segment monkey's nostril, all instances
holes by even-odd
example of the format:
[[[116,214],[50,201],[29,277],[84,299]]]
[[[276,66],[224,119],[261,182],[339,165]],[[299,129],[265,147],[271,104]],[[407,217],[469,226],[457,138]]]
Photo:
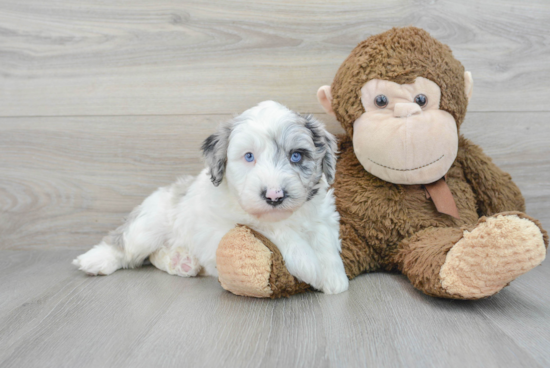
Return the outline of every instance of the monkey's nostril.
[[[394,116],[399,118],[408,117],[417,114],[421,113],[422,111],[421,107],[417,104],[415,103],[396,103],[394,107]]]

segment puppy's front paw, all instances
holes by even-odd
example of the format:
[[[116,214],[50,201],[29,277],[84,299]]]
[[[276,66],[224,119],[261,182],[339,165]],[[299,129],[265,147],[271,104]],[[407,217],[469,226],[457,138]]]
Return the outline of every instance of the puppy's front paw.
[[[296,248],[285,258],[285,263],[287,268],[290,273],[301,281],[311,285],[314,289],[321,290],[322,288],[322,282],[321,267],[317,258],[313,252],[306,252],[304,249]]]
[[[322,291],[327,294],[338,294],[345,291],[349,289],[349,280],[345,272],[331,272],[326,274],[324,278],[323,283]]]
[[[98,244],[87,252],[79,256],[71,262],[81,270],[90,275],[108,275],[122,267],[122,254],[113,248],[113,247],[106,244]]]

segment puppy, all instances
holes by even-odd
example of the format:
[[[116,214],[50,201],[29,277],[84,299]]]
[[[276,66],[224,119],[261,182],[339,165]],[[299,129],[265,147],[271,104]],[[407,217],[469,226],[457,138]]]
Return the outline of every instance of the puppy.
[[[340,255],[339,220],[332,189],[328,187],[334,180],[336,157],[336,140],[314,117],[300,115],[273,101],[265,101],[224,124],[202,144],[202,148],[207,166],[196,178],[186,176],[170,186],[160,188],[132,211],[125,223],[86,253],[79,256],[72,263],[90,275],[108,275],[121,268],[139,267],[148,256],[153,265],[167,273],[182,276],[195,276],[199,274],[217,276],[216,263],[216,251],[221,238],[237,224],[243,224],[261,233],[277,245],[291,274],[322,292],[334,294],[348,290],[348,281]]]

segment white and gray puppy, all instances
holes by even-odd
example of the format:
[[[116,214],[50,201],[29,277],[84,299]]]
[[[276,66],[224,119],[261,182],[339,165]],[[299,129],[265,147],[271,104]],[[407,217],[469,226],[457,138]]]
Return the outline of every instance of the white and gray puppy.
[[[339,293],[348,289],[348,281],[340,255],[339,220],[332,189],[328,185],[334,180],[337,148],[335,138],[313,117],[300,115],[273,101],[265,101],[243,113],[220,127],[217,132],[206,139],[202,146],[207,166],[196,178],[190,177],[181,178],[171,186],[159,188],[131,213],[125,223],[86,253],[79,256],[73,262],[80,270],[93,275],[108,275],[121,268],[138,267],[148,257],[154,266],[171,274],[182,276],[195,276],[199,274],[217,276],[216,263],[216,251],[221,238],[238,224],[244,224],[266,236],[279,248],[289,272],[299,279],[326,293]]]

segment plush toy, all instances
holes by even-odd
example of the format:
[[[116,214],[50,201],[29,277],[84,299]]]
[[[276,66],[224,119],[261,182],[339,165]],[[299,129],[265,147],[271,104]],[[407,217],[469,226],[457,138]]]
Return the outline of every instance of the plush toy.
[[[323,85],[318,92],[318,97],[325,110],[336,117],[346,132],[339,140],[340,155],[334,186],[341,221],[342,257],[348,277],[352,279],[362,273],[381,270],[399,271],[408,277],[414,287],[432,296],[459,299],[478,299],[495,294],[517,277],[540,264],[545,258],[549,237],[538,221],[524,214],[524,199],[509,175],[498,168],[482,150],[459,133],[473,85],[471,74],[453,56],[449,47],[437,41],[422,29],[407,27],[392,29],[361,42],[339,68],[331,87]],[[236,294],[272,298],[290,295],[307,290],[308,286],[289,274],[275,245],[261,235],[240,225],[224,237],[217,252],[219,279],[224,288]]]

